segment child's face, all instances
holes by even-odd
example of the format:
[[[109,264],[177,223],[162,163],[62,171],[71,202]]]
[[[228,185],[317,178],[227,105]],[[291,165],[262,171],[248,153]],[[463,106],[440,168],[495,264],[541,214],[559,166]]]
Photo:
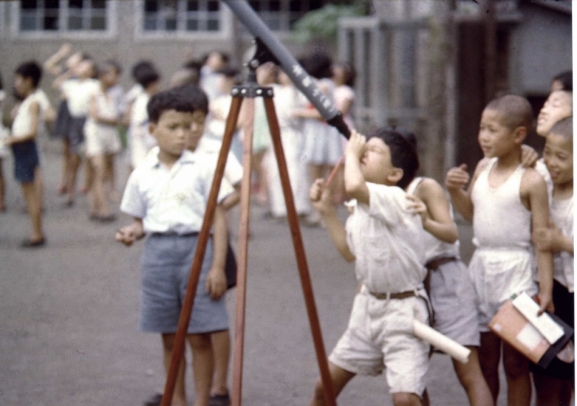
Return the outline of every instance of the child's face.
[[[482,114],[478,138],[479,143],[485,157],[490,158],[499,157],[509,152],[519,144],[516,140],[515,131],[508,127],[504,124],[502,114],[495,110],[491,109],[485,109]]]
[[[554,184],[564,184],[572,181],[573,177],[573,163],[572,140],[566,138],[561,135],[553,133],[549,133],[546,138],[546,142],[543,155],[544,160]]]
[[[83,79],[90,78],[94,76],[94,65],[92,61],[90,60],[83,60],[76,66],[76,70],[75,72],[77,76]]]
[[[174,110],[169,110],[162,113],[157,123],[151,123],[149,129],[152,136],[156,139],[161,152],[172,157],[179,157],[187,147],[190,137],[190,131],[193,117],[193,113],[181,112]]]
[[[558,90],[551,93],[540,111],[537,121],[537,126],[536,130],[539,135],[545,137],[554,124],[564,118],[572,116],[572,93]]]
[[[27,78],[19,74],[16,74],[14,80],[14,90],[16,94],[20,97],[24,98],[29,94],[33,87],[32,86],[32,82],[31,78]]]
[[[361,171],[365,180],[372,183],[383,184],[389,185],[388,177],[395,171],[391,161],[391,155],[389,146],[382,140],[376,137],[372,137],[367,141],[364,153],[360,161]]]
[[[105,72],[101,74],[99,78],[100,80],[107,88],[115,86],[118,80],[118,73],[116,69],[111,67]]]
[[[204,132],[206,119],[206,115],[203,111],[197,110],[192,114],[192,123],[190,129],[190,136],[188,144],[188,149],[192,151],[196,149],[201,138]]]

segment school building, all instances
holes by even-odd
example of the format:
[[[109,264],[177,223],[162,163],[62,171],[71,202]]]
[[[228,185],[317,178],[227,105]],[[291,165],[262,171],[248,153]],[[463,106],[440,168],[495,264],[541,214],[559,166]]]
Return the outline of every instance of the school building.
[[[366,131],[376,126],[391,124],[406,126],[418,132],[426,171],[438,178],[444,169],[457,162],[476,163],[481,153],[476,141],[477,123],[489,95],[510,92],[527,96],[538,111],[548,93],[551,76],[571,68],[571,1],[535,0],[372,0],[372,16],[341,19],[335,59],[352,61],[357,71],[355,116],[359,129]],[[165,80],[185,61],[215,49],[228,52],[237,65],[250,45],[251,37],[224,3],[216,0],[0,0],[0,71],[6,87],[10,86],[14,69],[22,61],[33,59],[44,61],[66,42],[100,60],[115,59],[125,68],[123,84],[130,84],[130,67],[140,59],[154,60]],[[304,14],[332,2],[324,0],[250,0],[250,4],[295,57],[302,55],[310,44],[300,45],[291,40],[291,25]],[[55,101],[57,96],[45,80],[42,86]],[[535,135],[530,142],[539,147]]]

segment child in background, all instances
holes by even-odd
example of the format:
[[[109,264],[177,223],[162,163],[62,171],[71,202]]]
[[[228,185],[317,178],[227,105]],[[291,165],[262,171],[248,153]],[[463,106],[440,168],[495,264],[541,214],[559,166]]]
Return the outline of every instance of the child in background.
[[[160,76],[152,65],[143,65],[135,72],[137,82],[141,85],[144,90],[135,100],[130,110],[129,124],[129,142],[131,169],[135,169],[140,163],[144,161],[150,149],[156,145],[155,140],[148,131],[149,120],[147,110],[147,105],[151,97],[158,93],[160,84]]]
[[[9,148],[5,144],[6,139],[9,135],[9,130],[6,128],[4,126],[1,119],[3,116],[3,106],[6,94],[3,88],[3,84],[0,76],[0,212],[6,212],[5,193],[5,183],[3,173],[3,164],[2,162],[4,158],[8,157],[9,152]]]
[[[547,227],[549,221],[546,184],[534,169],[525,169],[521,164],[521,145],[532,125],[532,113],[529,101],[519,96],[507,95],[489,102],[482,114],[478,139],[485,157],[477,166],[475,173],[467,191],[463,189],[469,180],[465,165],[449,170],[445,183],[455,207],[466,220],[473,221],[475,252],[469,264],[469,272],[472,279],[479,308],[479,325],[481,333],[479,356],[483,373],[496,403],[499,390],[499,366],[502,346],[504,367],[508,385],[509,404],[529,405],[531,398],[531,384],[528,361],[524,356],[489,330],[488,324],[501,306],[514,294],[524,292],[532,296],[538,292],[541,312],[552,307],[552,260],[550,252],[537,248],[536,252],[540,284],[538,290],[532,278],[531,228]]]
[[[66,136],[69,147],[69,155],[68,160],[66,193],[67,197],[66,205],[69,207],[74,204],[77,173],[81,163],[81,151],[84,140],[84,128],[89,108],[89,101],[92,95],[97,92],[99,86],[98,81],[94,79],[95,73],[95,69],[94,62],[90,59],[84,59],[75,67],[76,79],[69,79],[63,82],[61,86],[61,90],[67,101],[70,117]],[[90,185],[90,173],[87,171],[88,176],[86,176],[85,185]]]
[[[159,149],[157,155],[146,160],[131,173],[121,204],[121,210],[134,218],[133,223],[118,230],[115,239],[128,246],[148,233],[141,261],[142,289],[139,327],[141,331],[160,333],[162,337],[164,364],[167,372],[170,365],[182,302],[186,293],[190,267],[195,254],[198,235],[202,225],[209,193],[214,175],[214,168],[187,150],[195,108],[186,97],[176,90],[156,94],[149,100],[148,109],[150,133],[157,139]],[[216,209],[213,228],[213,235],[207,246],[188,331],[187,339],[192,351],[195,388],[195,406],[208,406],[213,374],[213,352],[210,333],[229,329],[224,297],[226,282],[224,271],[226,252],[227,227],[224,209],[219,205]],[[172,406],[186,406],[185,379],[185,362],[183,362],[177,380]],[[218,202],[222,202],[224,196],[220,194]]]
[[[566,323],[574,329],[574,242],[573,219],[574,215],[573,206],[573,134],[572,117],[567,117],[555,124],[550,130],[546,138],[544,153],[544,161],[550,173],[554,187],[550,204],[550,211],[552,223],[549,227],[534,229],[533,234],[533,240],[539,249],[552,251],[554,255],[554,262],[553,301],[555,313]],[[531,364],[536,391],[538,405],[551,405],[570,406],[574,384],[574,362],[564,362],[556,357],[546,369]]]
[[[347,146],[345,158],[345,184],[347,193],[357,201],[354,211],[348,219],[345,227],[341,224],[324,180],[317,179],[310,190],[310,200],[322,216],[331,239],[346,261],[355,261],[355,272],[361,288],[355,299],[348,328],[329,357],[329,369],[335,394],[339,394],[346,384],[357,374],[376,375],[385,370],[394,405],[421,405],[429,359],[429,345],[414,336],[413,320],[429,323],[428,299],[423,284],[426,274],[423,246],[425,233],[419,216],[407,210],[406,194],[403,189],[411,182],[418,169],[418,157],[409,142],[399,133],[387,130],[377,130],[367,140],[353,130]],[[326,404],[321,380],[316,385],[311,406]]]
[[[560,73],[556,75],[552,78],[551,85],[551,92],[558,90],[572,91],[572,87],[573,77],[572,70],[568,70]]]
[[[46,241],[42,227],[42,203],[41,188],[39,191],[39,184],[35,180],[41,177],[39,157],[36,141],[40,127],[43,123],[43,115],[45,110],[38,87],[43,72],[40,67],[35,61],[22,63],[15,71],[14,89],[16,93],[22,100],[13,123],[11,136],[6,140],[6,144],[11,147],[14,157],[14,171],[16,180],[20,182],[32,226],[32,234],[30,238],[23,241],[21,246],[27,248],[39,247],[44,245]]]
[[[295,205],[296,211],[299,216],[307,216],[311,209],[308,197],[308,187],[309,183],[306,164],[302,158],[303,139],[302,128],[302,120],[293,116],[293,111],[306,107],[306,100],[293,84],[290,79],[284,72],[279,71],[279,85],[275,90],[275,102],[282,144]],[[272,217],[284,219],[287,214],[286,206],[276,158],[272,149],[269,157],[270,163],[267,173],[268,177],[270,208]]]
[[[428,232],[425,237],[426,261],[425,267],[428,271],[428,292],[434,313],[433,328],[467,348],[471,351],[468,362],[465,364],[453,359],[453,366],[460,382],[467,394],[470,404],[476,406],[491,406],[495,404],[480,367],[478,351],[480,340],[477,310],[472,282],[468,275],[466,266],[460,259],[457,227],[452,217],[452,209],[440,184],[431,178],[416,177],[406,189],[408,199],[413,201],[408,207],[421,215],[423,228]],[[417,152],[417,140],[412,132],[397,128],[396,130],[406,138]]]
[[[105,192],[105,181],[113,172],[113,164],[114,156],[121,150],[121,146],[117,127],[120,122],[120,113],[118,109],[118,101],[110,94],[109,90],[116,85],[118,78],[118,70],[115,64],[111,62],[106,62],[98,70],[99,89],[90,97],[89,114],[85,127],[86,141],[86,156],[90,161],[94,171],[94,182],[92,186],[91,197],[90,219],[99,222],[109,222],[115,220],[115,216],[110,213],[107,196]]]

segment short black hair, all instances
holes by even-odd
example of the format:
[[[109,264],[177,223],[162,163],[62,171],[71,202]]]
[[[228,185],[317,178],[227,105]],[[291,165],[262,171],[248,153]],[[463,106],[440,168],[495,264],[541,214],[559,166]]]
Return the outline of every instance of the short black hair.
[[[183,92],[176,89],[171,89],[171,90],[160,92],[153,96],[149,101],[147,105],[147,111],[150,122],[157,123],[163,113],[170,110],[174,110],[178,112],[191,113],[194,111],[193,106]]]
[[[562,89],[560,90],[571,91],[572,93],[572,87],[573,77],[572,70],[568,70],[560,73],[556,75],[552,78],[552,81],[558,81],[562,84]]]
[[[332,59],[328,54],[323,51],[316,51],[308,57],[304,67],[309,75],[317,79],[330,78],[332,75]]]
[[[121,74],[122,70],[121,66],[115,61],[113,60],[108,60],[103,63],[95,65],[95,68],[97,77],[101,75],[105,74],[111,70],[115,70],[119,76]]]
[[[189,102],[192,107],[192,112],[198,111],[202,111],[203,113],[208,114],[209,108],[209,104],[208,97],[206,94],[199,86],[191,84],[181,86],[177,87],[174,90],[179,93]]]
[[[403,176],[396,185],[404,190],[411,182],[414,178],[419,168],[419,161],[418,156],[415,150],[408,140],[402,135],[396,131],[384,128],[379,128],[368,135],[367,139],[370,139],[374,137],[381,139],[390,149],[391,163],[395,168],[399,168],[403,170]]]
[[[507,94],[492,100],[488,103],[485,109],[497,111],[502,116],[502,124],[511,130],[515,129],[518,127],[525,127],[528,134],[533,125],[533,112],[530,104],[528,100],[522,96],[511,94]]]
[[[573,117],[571,116],[560,120],[554,124],[549,132],[551,134],[559,135],[568,140],[572,141],[573,137]]]
[[[160,76],[155,67],[151,65],[142,65],[137,70],[133,70],[135,81],[141,85],[145,89],[151,84],[160,80]]]
[[[145,60],[140,60],[132,66],[131,71],[131,75],[134,80],[137,81],[137,79],[138,71],[144,67],[144,68],[153,67],[153,63],[151,61]]]
[[[21,64],[16,68],[15,73],[21,76],[26,79],[31,78],[34,88],[37,88],[39,84],[42,77],[42,70],[39,64],[35,61],[28,61]]]
[[[417,150],[418,152],[418,144],[416,135],[411,131],[407,128],[394,126],[391,126],[386,128],[388,130],[396,131],[407,139],[416,152]]]

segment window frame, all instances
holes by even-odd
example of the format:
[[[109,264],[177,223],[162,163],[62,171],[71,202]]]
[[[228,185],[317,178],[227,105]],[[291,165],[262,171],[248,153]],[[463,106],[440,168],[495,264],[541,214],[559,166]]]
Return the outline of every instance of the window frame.
[[[84,29],[72,30],[68,28],[69,9],[68,0],[60,0],[59,19],[66,21],[66,28],[60,26],[58,30],[48,30],[40,29],[38,30],[24,31],[20,29],[21,7],[22,0],[13,2],[10,2],[10,13],[11,19],[10,24],[10,33],[12,38],[22,38],[34,40],[41,40],[58,38],[67,39],[78,39],[82,40],[89,39],[98,39],[113,38],[117,36],[118,32],[118,26],[117,22],[118,12],[118,0],[106,0],[106,10],[105,14],[106,30],[86,30]]]
[[[220,2],[220,27],[218,31],[188,31],[178,27],[177,21],[177,29],[173,31],[163,30],[144,30],[145,13],[144,0],[134,0],[135,11],[134,28],[134,38],[135,42],[154,41],[194,40],[194,41],[221,40],[229,39],[233,35],[232,31],[233,27],[233,13],[224,3]],[[184,0],[177,0],[179,3]]]

